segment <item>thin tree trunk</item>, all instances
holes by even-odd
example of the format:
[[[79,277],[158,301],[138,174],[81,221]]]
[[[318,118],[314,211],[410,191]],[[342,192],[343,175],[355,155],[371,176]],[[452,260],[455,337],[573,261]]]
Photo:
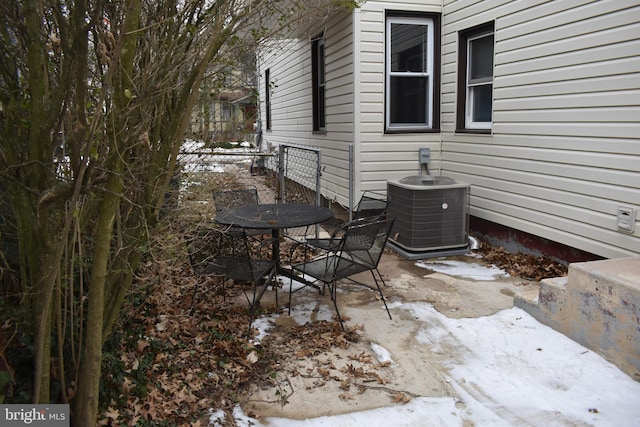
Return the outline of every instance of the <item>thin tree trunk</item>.
[[[121,309],[128,291],[130,289],[133,279],[133,271],[139,263],[141,256],[140,251],[134,248],[135,242],[131,242],[126,250],[122,250],[114,264],[113,271],[118,271],[121,273],[111,273],[107,281],[107,292],[109,292],[105,300],[105,305],[103,329],[103,341],[107,339],[112,330],[113,326],[119,317]]]
[[[104,336],[105,306],[105,296],[111,251],[111,243],[114,232],[114,222],[119,208],[123,187],[124,155],[126,151],[124,138],[132,136],[121,133],[130,117],[121,116],[130,100],[126,93],[132,93],[131,81],[134,65],[141,7],[141,0],[128,0],[125,7],[126,13],[122,43],[119,47],[120,56],[116,65],[118,72],[113,75],[114,104],[111,113],[110,129],[107,136],[110,142],[110,159],[107,163],[110,172],[99,208],[100,213],[96,227],[92,270],[88,293],[87,318],[84,341],[84,349],[80,365],[78,387],[73,402],[73,424],[78,427],[95,426],[97,422]]]
[[[103,202],[100,205],[100,213],[96,229],[96,238],[94,250],[94,257],[89,285],[88,296],[86,333],[80,367],[78,387],[74,399],[74,413],[73,420],[75,426],[92,426],[96,425],[99,398],[99,384],[101,372],[103,337],[104,292],[108,268],[114,219],[119,205],[119,195],[122,185],[121,178],[118,172],[114,171],[110,177]]]
[[[30,233],[29,243],[40,242],[39,259],[35,262],[30,262],[30,272],[34,295],[35,338],[34,343],[34,402],[48,403],[49,399],[50,373],[50,344],[52,295],[56,271],[52,263],[56,262],[53,257],[46,225],[49,225],[48,208],[38,213],[36,228],[44,232],[37,235]],[[31,95],[29,112],[31,125],[29,136],[29,157],[32,161],[44,163],[48,153],[44,152],[43,146],[49,146],[50,135],[46,126],[39,126],[46,122],[46,105],[48,93],[47,61],[42,48],[41,23],[41,6],[39,1],[26,0],[24,4],[24,13],[29,41],[27,57],[29,68],[29,84]],[[28,188],[41,190],[46,187],[46,176],[41,166],[36,164],[23,167],[23,178],[28,184]],[[33,197],[25,194],[23,198],[18,196],[24,203],[20,206],[25,209],[33,209],[36,202]],[[34,232],[33,223],[29,227],[21,228],[23,232]]]

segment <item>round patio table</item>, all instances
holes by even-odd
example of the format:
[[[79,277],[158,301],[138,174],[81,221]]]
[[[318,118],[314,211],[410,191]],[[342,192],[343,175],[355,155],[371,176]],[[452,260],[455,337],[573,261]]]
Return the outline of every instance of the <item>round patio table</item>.
[[[225,225],[236,226],[249,229],[271,229],[273,240],[273,258],[277,273],[281,273],[280,262],[280,229],[302,227],[321,223],[334,217],[333,212],[328,208],[306,204],[281,203],[277,204],[259,204],[247,205],[228,209],[216,216],[216,222]]]

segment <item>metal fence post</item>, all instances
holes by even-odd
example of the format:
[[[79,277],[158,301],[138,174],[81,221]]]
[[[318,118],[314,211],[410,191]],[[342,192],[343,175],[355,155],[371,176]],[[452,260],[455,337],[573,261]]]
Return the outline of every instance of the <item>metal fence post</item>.
[[[285,159],[285,145],[279,145],[278,150],[277,174],[276,185],[276,202],[281,203],[284,199],[284,195],[285,181],[284,183],[285,175],[285,169],[287,163]]]
[[[322,174],[321,163],[321,152],[319,151],[317,152],[316,175],[316,206],[320,206],[321,198],[321,178]]]
[[[348,202],[349,209],[348,216],[350,222],[353,219],[354,197],[355,168],[354,163],[354,147],[351,142],[349,145],[349,204]]]

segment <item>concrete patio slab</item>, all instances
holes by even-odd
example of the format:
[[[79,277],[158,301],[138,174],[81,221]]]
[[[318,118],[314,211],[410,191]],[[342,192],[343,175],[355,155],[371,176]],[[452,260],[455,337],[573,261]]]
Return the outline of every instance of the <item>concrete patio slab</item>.
[[[362,339],[346,348],[322,354],[300,357],[287,353],[275,378],[278,387],[255,388],[241,405],[241,412],[248,415],[246,425],[281,426],[305,425],[430,426],[536,426],[633,425],[640,422],[640,385],[596,354],[540,324],[521,309],[513,307],[515,296],[533,296],[539,292],[539,283],[509,276],[483,265],[481,260],[473,256],[463,256],[417,263],[390,253],[384,256],[379,268],[388,284],[383,290],[393,318],[389,319],[376,293],[357,285],[342,285],[338,295],[339,308],[349,326],[362,325]],[[315,289],[306,288],[294,293],[291,316],[276,315],[265,322],[303,324],[307,321],[329,319],[334,311],[328,295],[322,296]],[[612,391],[598,390],[600,379],[608,382]],[[362,275],[361,280],[370,282],[370,276]],[[600,391],[616,395],[597,395]],[[546,334],[555,337],[550,342]]]

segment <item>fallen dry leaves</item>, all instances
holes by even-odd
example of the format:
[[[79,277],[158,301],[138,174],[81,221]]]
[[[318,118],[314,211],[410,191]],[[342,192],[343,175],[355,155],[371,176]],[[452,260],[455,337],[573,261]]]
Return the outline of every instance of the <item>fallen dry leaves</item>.
[[[131,296],[132,303],[123,309],[123,322],[112,336],[112,353],[119,355],[104,369],[103,380],[104,387],[113,389],[110,402],[104,406],[99,425],[136,426],[157,425],[180,426],[208,425],[207,415],[211,409],[226,411],[225,426],[235,426],[232,413],[235,405],[242,400],[249,386],[278,388],[276,377],[283,352],[303,358],[329,351],[334,347],[347,348],[350,342],[359,338],[356,328],[344,332],[337,322],[319,321],[300,326],[276,327],[261,344],[254,345],[247,333],[249,321],[248,305],[239,284],[223,283],[217,279],[194,276],[185,256],[181,255],[170,261],[150,261],[139,271],[135,294]],[[281,404],[287,399],[282,393]]]
[[[186,254],[180,253],[169,261],[151,260],[137,272],[138,279],[128,305],[123,310],[123,321],[112,337],[111,353],[117,356],[104,368],[103,379],[104,388],[113,390],[101,414],[100,425],[125,426],[167,425],[172,426],[207,426],[209,410],[223,410],[226,414],[224,426],[234,426],[233,410],[236,404],[242,402],[251,387],[272,388],[279,404],[285,404],[292,391],[286,389],[283,378],[301,376],[311,379],[313,388],[329,384],[339,384],[339,399],[350,401],[371,387],[387,391],[392,402],[405,403],[412,399],[408,393],[385,388],[388,381],[382,373],[389,363],[380,363],[367,352],[356,352],[348,357],[349,363],[336,366],[330,355],[333,349],[347,349],[360,339],[361,328],[357,327],[343,331],[337,322],[316,321],[303,325],[275,325],[261,343],[254,345],[246,330],[249,322],[248,307],[238,283],[223,283],[218,279],[195,276],[186,259]],[[484,243],[481,252],[485,261],[503,268],[513,275],[539,280],[566,274],[566,267],[547,259],[521,254],[512,254]],[[294,355],[291,359],[309,362],[303,370],[296,364],[281,365],[282,354]],[[303,255],[294,251],[292,258],[298,259]]]
[[[567,275],[567,267],[547,257],[521,253],[512,253],[499,246],[493,246],[483,240],[479,252],[482,256],[484,262],[494,265],[504,270],[512,276],[538,281],[547,278],[559,277]]]

